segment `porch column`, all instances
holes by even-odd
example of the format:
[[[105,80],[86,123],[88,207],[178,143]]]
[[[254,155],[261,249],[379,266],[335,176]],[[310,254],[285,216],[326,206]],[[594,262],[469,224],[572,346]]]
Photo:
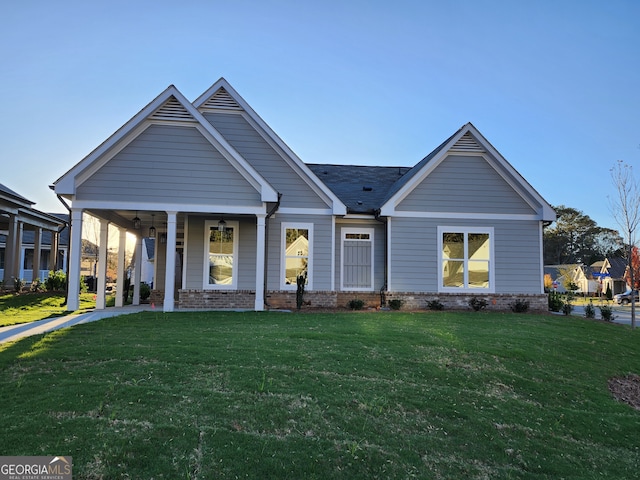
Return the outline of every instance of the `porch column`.
[[[58,253],[59,237],[59,233],[56,231],[51,231],[51,242],[50,249],[49,264],[48,269],[54,272],[58,270],[57,257]]]
[[[117,261],[116,299],[115,302],[115,307],[122,307],[124,304],[124,300],[128,293],[124,291],[125,285],[125,263],[126,241],[126,230],[122,228],[119,228],[119,239]]]
[[[265,223],[266,214],[257,214],[257,227],[256,250],[256,276],[255,299],[254,310],[259,311],[264,310],[264,297],[265,293],[264,289],[265,275]]]
[[[142,247],[143,241],[141,235],[136,238],[136,243],[134,257],[135,261],[134,268],[134,280],[133,278],[134,287],[132,305],[140,305],[140,288],[141,280],[142,258]]]
[[[107,264],[108,231],[108,221],[100,218],[99,250],[98,255],[97,289],[96,302],[96,309],[105,309],[106,305],[106,286]]]
[[[23,246],[22,248],[23,240],[24,226],[23,222],[18,221],[17,227],[16,244],[14,245],[15,249],[14,257],[13,272],[14,272],[13,277],[19,279],[23,279],[24,275],[23,273],[24,265]]]
[[[33,263],[32,270],[33,268],[32,278],[32,282],[40,279],[41,276],[40,271],[41,247],[42,227],[36,227],[34,233]]]
[[[70,254],[69,263],[68,276],[67,311],[73,311],[78,310],[79,306],[80,280],[82,245],[82,233],[83,215],[81,209],[72,209],[71,214],[71,223],[72,227],[70,231],[69,254]]]
[[[5,253],[5,263],[3,280],[6,287],[11,286],[13,281],[14,273],[14,269],[15,249],[18,225],[17,215],[12,214],[8,214],[8,232],[6,240]]]
[[[167,212],[167,237],[166,250],[165,273],[165,278],[164,299],[163,310],[166,312],[170,312],[174,311],[175,277],[175,260],[177,229],[177,212]],[[156,263],[156,269],[159,267]]]

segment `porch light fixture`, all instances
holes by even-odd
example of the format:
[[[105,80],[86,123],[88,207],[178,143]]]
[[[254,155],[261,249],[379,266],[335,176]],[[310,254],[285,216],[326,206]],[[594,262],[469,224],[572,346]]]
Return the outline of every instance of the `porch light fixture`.
[[[139,230],[141,227],[141,220],[138,216],[138,212],[136,210],[136,216],[134,217],[132,221],[133,221],[134,229]]]
[[[218,223],[218,228],[217,228],[219,232],[225,232],[226,228],[226,222],[222,218]]]
[[[165,227],[164,229],[165,231],[159,233],[159,243],[162,244],[166,244],[167,242],[167,224],[165,221],[164,226]]]
[[[154,214],[152,214],[152,225],[149,229],[149,238],[155,238],[156,236],[156,229],[154,226]]]

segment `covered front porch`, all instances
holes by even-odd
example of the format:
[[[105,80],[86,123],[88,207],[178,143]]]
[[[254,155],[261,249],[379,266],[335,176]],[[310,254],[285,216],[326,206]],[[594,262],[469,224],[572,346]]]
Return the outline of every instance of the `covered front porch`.
[[[216,304],[218,308],[235,308],[264,310],[266,219],[265,207],[248,209],[231,207],[220,213],[147,210],[141,207],[123,210],[88,209],[72,208],[72,229],[70,245],[68,311],[77,310],[79,303],[81,270],[83,215],[87,214],[95,218],[98,225],[97,241],[98,251],[96,274],[96,310],[106,309],[107,283],[107,257],[109,252],[116,252],[116,291],[115,308],[122,308],[126,302],[124,293],[129,284],[133,287],[132,306],[141,306],[140,293],[144,238],[155,239],[154,270],[149,305],[167,312],[179,309],[194,309],[194,303],[187,300],[200,274],[201,283],[197,285],[201,297],[206,294],[221,295],[228,300],[237,292],[242,300],[241,306],[229,301]],[[232,265],[221,265],[220,254],[212,245],[213,233],[226,233],[232,240],[235,255],[229,257]],[[255,272],[248,273],[254,280],[247,280],[247,268],[244,272],[242,288],[237,287],[238,265],[237,251],[241,248],[245,254],[248,248],[252,250],[251,256],[255,259]],[[244,237],[251,239],[238,247],[237,234],[240,224]],[[232,276],[223,272],[229,268],[234,272]],[[127,250],[134,252],[128,262]],[[247,303],[247,293],[251,299],[251,305]],[[203,254],[205,272],[203,277]],[[213,278],[209,283],[206,277]]]

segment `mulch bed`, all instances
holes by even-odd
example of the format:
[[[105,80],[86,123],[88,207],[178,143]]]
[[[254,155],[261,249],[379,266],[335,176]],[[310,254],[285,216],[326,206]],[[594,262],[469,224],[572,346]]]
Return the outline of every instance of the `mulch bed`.
[[[631,374],[621,377],[613,377],[608,382],[609,389],[616,400],[626,403],[635,409],[640,410],[640,376],[635,374]]]

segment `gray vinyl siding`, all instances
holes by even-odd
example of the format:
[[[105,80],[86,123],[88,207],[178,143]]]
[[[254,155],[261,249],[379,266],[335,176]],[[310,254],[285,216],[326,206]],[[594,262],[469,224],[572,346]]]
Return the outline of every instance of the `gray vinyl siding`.
[[[470,156],[450,155],[428,175],[426,179],[419,185],[398,205],[397,209],[405,211],[416,211],[470,213],[524,214],[535,214],[534,210],[481,156]]]
[[[229,204],[252,206],[261,205],[260,193],[193,127],[161,125],[151,125],[120,152],[111,159],[77,189],[77,199],[108,200],[118,200],[125,198],[130,201],[174,203],[181,204]]]
[[[225,221],[239,221],[238,232],[238,251],[235,259],[238,277],[237,288],[241,290],[255,290],[256,282],[255,268],[256,258],[256,218],[241,218],[225,217]],[[204,287],[203,283],[205,251],[205,234],[204,225],[207,220],[218,220],[219,217],[190,216],[188,221],[187,244],[185,257],[186,279],[185,289],[200,289]]]
[[[332,240],[331,233],[332,217],[328,215],[305,215],[277,214],[268,221],[268,253],[267,266],[268,290],[280,290],[280,277],[282,253],[281,248],[282,244],[281,231],[281,223],[313,223],[313,280],[312,284],[313,290],[319,291],[330,290],[331,286],[331,253]]]
[[[240,114],[228,113],[204,113],[205,117],[246,160],[279,192],[283,194],[281,202],[281,207],[310,208],[327,208],[328,206],[311,188],[255,130]]]
[[[494,227],[495,293],[528,294],[541,294],[541,275],[540,226],[538,221],[499,221],[459,220],[392,218],[391,255],[391,272],[390,287],[392,291],[438,292],[438,272],[437,225],[466,227]]]
[[[385,279],[385,244],[386,226],[380,222],[376,222],[369,224],[341,222],[336,224],[335,240],[336,264],[335,284],[336,290],[340,290],[341,283],[342,261],[341,255],[342,237],[342,228],[366,229],[374,228],[374,278],[373,287],[374,291],[378,291],[384,285]]]

